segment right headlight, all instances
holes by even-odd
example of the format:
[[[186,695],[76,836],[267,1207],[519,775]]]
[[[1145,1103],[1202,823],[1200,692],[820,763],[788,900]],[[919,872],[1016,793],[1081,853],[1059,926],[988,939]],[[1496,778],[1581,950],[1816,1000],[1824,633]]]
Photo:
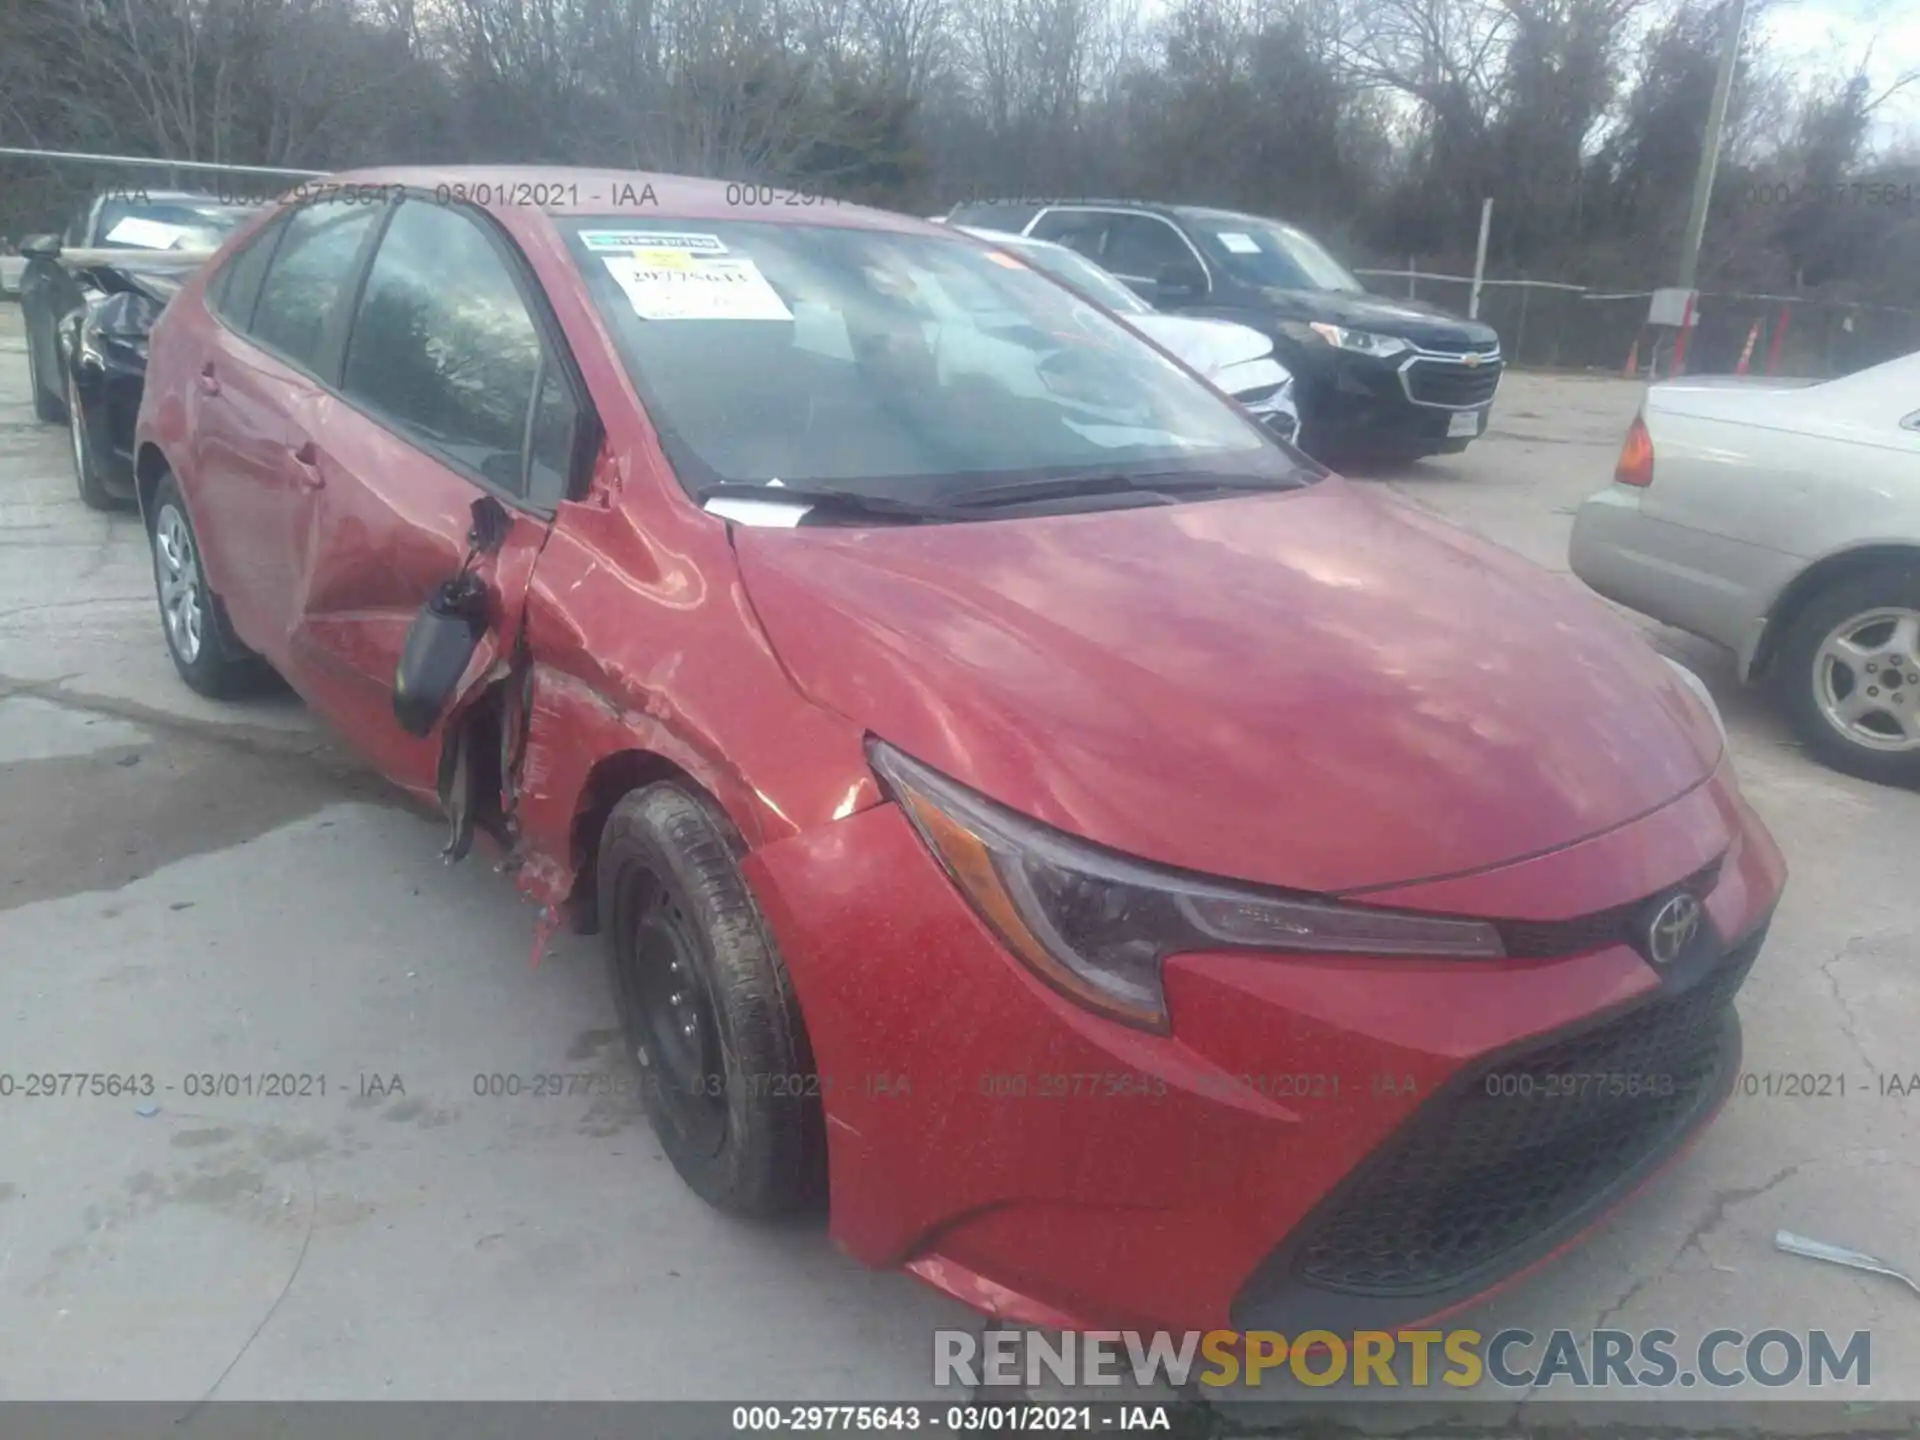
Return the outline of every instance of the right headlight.
[[[1497,929],[1487,922],[1350,906],[1192,876],[1106,851],[1009,811],[875,739],[868,744],[871,761],[918,832],[972,907],[1017,957],[1052,987],[1105,1016],[1159,1032],[1169,1027],[1161,964],[1171,954],[1232,949],[1389,957],[1500,958],[1505,952]]]

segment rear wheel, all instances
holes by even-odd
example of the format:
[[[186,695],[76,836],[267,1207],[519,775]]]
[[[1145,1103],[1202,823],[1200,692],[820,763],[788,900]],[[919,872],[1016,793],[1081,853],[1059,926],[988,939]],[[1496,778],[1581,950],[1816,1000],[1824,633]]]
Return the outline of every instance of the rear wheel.
[[[1816,594],[1793,621],[1782,641],[1775,677],[1786,716],[1807,747],[1832,768],[1875,782],[1908,785],[1920,783],[1920,568],[1887,567],[1845,579]]]
[[[690,1188],[717,1208],[737,1215],[770,1216],[800,1209],[820,1193],[825,1171],[819,1086],[790,978],[729,850],[721,824],[702,801],[676,785],[662,782],[627,795],[616,805],[605,826],[599,852],[597,890],[615,997],[629,1055],[639,1065],[645,1106],[663,1149]]]
[[[189,687],[208,698],[228,698],[260,688],[269,672],[232,634],[219,599],[206,584],[198,542],[176,480],[169,474],[161,479],[153,497],[149,535],[163,634],[176,668]]]

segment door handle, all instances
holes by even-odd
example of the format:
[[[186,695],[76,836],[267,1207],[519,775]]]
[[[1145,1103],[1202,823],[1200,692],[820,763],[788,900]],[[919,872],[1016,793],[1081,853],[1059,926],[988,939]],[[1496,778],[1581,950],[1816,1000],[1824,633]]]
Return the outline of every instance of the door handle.
[[[210,395],[219,395],[221,388],[213,364],[209,361],[200,370],[197,381],[199,389],[204,393]]]
[[[302,490],[315,491],[325,488],[325,478],[318,465],[319,453],[314,442],[309,439],[292,448],[292,457],[296,465],[296,480]]]

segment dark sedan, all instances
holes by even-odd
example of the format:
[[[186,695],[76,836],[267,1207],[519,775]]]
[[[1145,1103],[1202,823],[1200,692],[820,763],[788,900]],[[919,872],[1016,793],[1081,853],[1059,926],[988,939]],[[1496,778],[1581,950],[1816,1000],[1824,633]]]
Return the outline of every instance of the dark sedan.
[[[146,370],[148,332],[175,290],[252,210],[216,197],[186,192],[126,191],[99,194],[78,210],[63,234],[30,237],[21,248],[28,259],[19,286],[27,339],[30,386],[37,418],[70,427],[78,493],[87,505],[106,510],[133,502],[132,437]]]

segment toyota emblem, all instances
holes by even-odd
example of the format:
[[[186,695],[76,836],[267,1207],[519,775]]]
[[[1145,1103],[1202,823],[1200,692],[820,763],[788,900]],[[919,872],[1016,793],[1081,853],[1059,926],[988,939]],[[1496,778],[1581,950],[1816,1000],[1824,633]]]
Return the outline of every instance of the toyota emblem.
[[[1646,955],[1652,964],[1661,969],[1669,967],[1685,954],[1699,931],[1703,914],[1701,903],[1693,894],[1683,892],[1674,895],[1659,908],[1648,925],[1646,940]]]

